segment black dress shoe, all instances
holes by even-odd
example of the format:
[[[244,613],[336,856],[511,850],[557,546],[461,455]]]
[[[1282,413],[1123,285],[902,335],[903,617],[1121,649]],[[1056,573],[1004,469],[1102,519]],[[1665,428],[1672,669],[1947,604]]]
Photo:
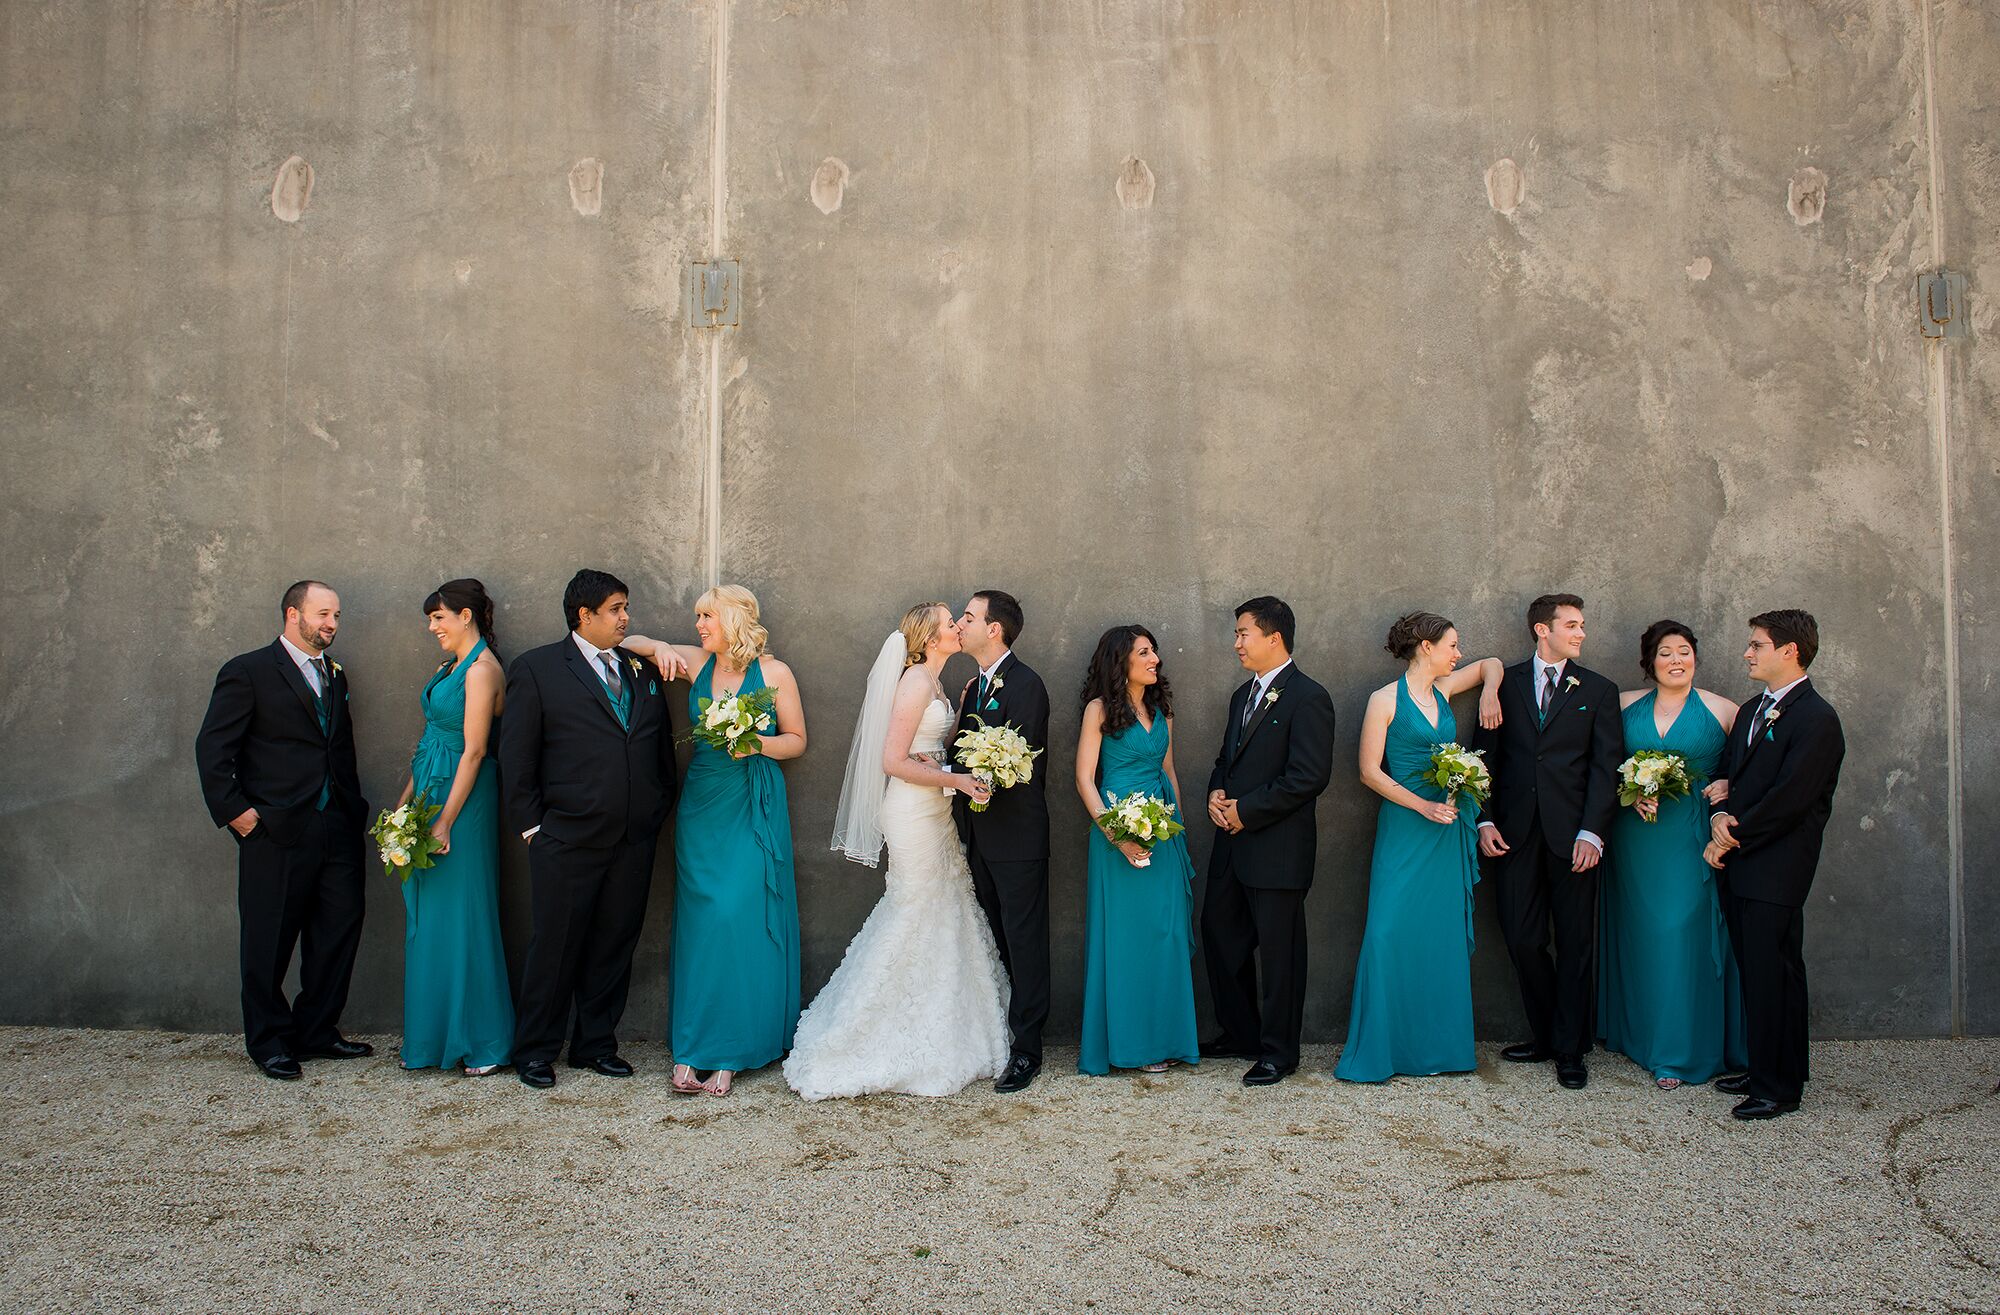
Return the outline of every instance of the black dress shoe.
[[[256,1060],[259,1069],[266,1076],[277,1080],[290,1081],[301,1079],[302,1069],[297,1060],[288,1055],[278,1054]]]
[[[546,1089],[555,1086],[555,1078],[551,1063],[546,1060],[531,1060],[517,1063],[517,1076],[522,1083],[538,1089]]]
[[[374,1055],[372,1044],[337,1038],[332,1042],[322,1047],[300,1049],[300,1058],[313,1059],[347,1059],[367,1057]]]
[[[1733,1107],[1732,1114],[1738,1120],[1766,1120],[1799,1110],[1799,1101],[1782,1102],[1758,1097],[1748,1097]]]
[[[572,1058],[569,1062],[571,1068],[588,1069],[604,1076],[618,1078],[631,1077],[634,1073],[633,1067],[616,1054],[580,1060]]]
[[[1240,1048],[1230,1045],[1225,1039],[1201,1043],[1199,1047],[1200,1058],[1238,1059],[1248,1061],[1256,1061],[1260,1056],[1253,1050]]]
[[[1537,1043],[1530,1041],[1508,1046],[1501,1051],[1501,1055],[1504,1060],[1514,1063],[1536,1063],[1545,1062],[1553,1057],[1551,1052]]]
[[[1567,1089],[1582,1089],[1588,1085],[1588,1072],[1580,1056],[1558,1056],[1555,1061],[1559,1085]]]
[[[1297,1070],[1296,1066],[1280,1067],[1266,1060],[1259,1059],[1244,1075],[1241,1080],[1244,1086],[1265,1086],[1274,1085]]]
[[[1011,1058],[1007,1066],[994,1084],[995,1093],[1010,1094],[1024,1090],[1030,1086],[1040,1071],[1040,1061],[1018,1055]]]
[[[1716,1090],[1724,1094],[1741,1096],[1750,1094],[1750,1076],[1746,1073],[1718,1078],[1714,1083]]]

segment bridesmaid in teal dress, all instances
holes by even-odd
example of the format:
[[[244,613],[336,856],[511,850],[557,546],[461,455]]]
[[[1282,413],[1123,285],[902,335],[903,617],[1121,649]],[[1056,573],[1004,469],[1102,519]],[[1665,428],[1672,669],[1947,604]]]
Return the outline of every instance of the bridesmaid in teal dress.
[[[1455,626],[1443,616],[1417,611],[1399,619],[1389,631],[1385,648],[1408,665],[1402,677],[1370,695],[1361,732],[1360,776],[1381,797],[1372,858],[1366,924],[1359,953],[1347,1037],[1334,1075],[1346,1081],[1381,1082],[1396,1074],[1421,1075],[1471,1071],[1476,1067],[1470,970],[1474,885],[1478,882],[1476,807],[1466,795],[1454,801],[1424,777],[1436,746],[1459,739],[1449,697],[1483,684],[1479,720],[1490,729],[1501,722],[1497,691],[1504,667],[1492,657],[1457,671],[1461,658]]]
[[[1694,687],[1697,644],[1691,629],[1677,621],[1663,620],[1648,628],[1640,643],[1640,666],[1654,688],[1621,694],[1627,752],[1650,749],[1681,754],[1688,764],[1695,791],[1685,798],[1639,802],[1620,810],[1609,836],[1601,897],[1599,1007],[1600,1034],[1608,1049],[1623,1053],[1650,1072],[1664,1090],[1746,1068],[1736,967],[1721,913],[1714,873],[1701,858],[1710,833],[1707,802],[1726,798],[1727,782],[1714,780],[1737,709],[1728,699]]]
[[[670,968],[673,1089],[680,1094],[729,1095],[735,1074],[774,1063],[791,1047],[800,1007],[799,929],[787,795],[780,761],[798,757],[806,747],[805,721],[796,680],[788,666],[765,653],[768,638],[754,594],[738,585],[723,585],[706,591],[695,603],[699,648],[628,639],[626,646],[645,653],[670,648],[695,674],[689,698],[690,723],[699,721],[701,701],[772,690],[776,724],[747,755],[736,756],[696,740],[679,798],[675,829],[676,891]]]
[[[1085,990],[1079,1070],[1101,1076],[1114,1067],[1159,1072],[1175,1063],[1198,1064],[1199,1052],[1192,973],[1191,890],[1193,870],[1183,835],[1145,847],[1130,841],[1115,845],[1095,826],[1089,839]],[[1076,764],[1076,786],[1093,820],[1105,811],[1107,799],[1137,792],[1165,799],[1180,817],[1172,741],[1171,695],[1154,637],[1141,625],[1114,626],[1100,638],[1084,685],[1082,722]]]
[[[405,1018],[401,1062],[405,1069],[462,1067],[470,1076],[489,1074],[509,1061],[515,1023],[498,913],[498,792],[494,759],[488,755],[503,697],[502,666],[491,648],[493,605],[479,580],[459,579],[440,586],[423,604],[431,632],[449,655],[420,695],[425,724],[399,804],[423,793],[428,804],[443,806],[431,830],[446,845],[434,865],[401,883],[406,909]]]

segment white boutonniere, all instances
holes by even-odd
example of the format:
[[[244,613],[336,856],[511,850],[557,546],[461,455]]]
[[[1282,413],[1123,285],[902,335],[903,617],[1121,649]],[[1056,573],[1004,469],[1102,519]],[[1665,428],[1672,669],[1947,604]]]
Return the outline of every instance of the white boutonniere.
[[[1263,706],[1267,709],[1274,705],[1282,692],[1277,689],[1272,689],[1266,693],[1263,699]]]
[[[642,664],[640,659],[634,657],[629,659],[631,670],[635,675],[640,673],[642,669]]]
[[[1566,679],[1564,688],[1567,690],[1573,690],[1580,685],[1580,680],[1572,675]]]
[[[988,682],[988,688],[989,694],[995,694],[1004,687],[1005,682],[1003,677],[997,674]]]
[[[1782,707],[1774,705],[1766,715],[1765,720],[1767,728],[1772,727],[1782,714]]]

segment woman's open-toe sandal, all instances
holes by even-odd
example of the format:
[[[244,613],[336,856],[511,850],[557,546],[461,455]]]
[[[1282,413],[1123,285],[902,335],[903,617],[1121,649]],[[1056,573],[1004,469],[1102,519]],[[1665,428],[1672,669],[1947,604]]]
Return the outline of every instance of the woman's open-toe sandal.
[[[675,1064],[671,1081],[672,1090],[678,1095],[697,1095],[707,1090],[706,1085],[697,1078],[693,1069],[686,1064]]]
[[[734,1074],[727,1070],[716,1070],[701,1088],[714,1097],[725,1097],[731,1094]]]

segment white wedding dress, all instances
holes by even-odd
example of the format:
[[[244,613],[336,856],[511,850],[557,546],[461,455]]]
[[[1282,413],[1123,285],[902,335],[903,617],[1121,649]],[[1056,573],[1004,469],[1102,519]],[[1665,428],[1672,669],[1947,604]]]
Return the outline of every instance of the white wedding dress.
[[[1009,989],[989,925],[979,907],[953,822],[950,797],[936,787],[920,787],[891,777],[881,800],[881,829],[889,854],[885,893],[845,952],[842,962],[798,1022],[794,1047],[782,1067],[787,1083],[807,1101],[880,1092],[936,1096],[951,1095],[976,1079],[999,1075],[1010,1053],[1006,1017]],[[913,738],[911,752],[940,756],[953,719],[949,704],[937,699],[928,704]]]

